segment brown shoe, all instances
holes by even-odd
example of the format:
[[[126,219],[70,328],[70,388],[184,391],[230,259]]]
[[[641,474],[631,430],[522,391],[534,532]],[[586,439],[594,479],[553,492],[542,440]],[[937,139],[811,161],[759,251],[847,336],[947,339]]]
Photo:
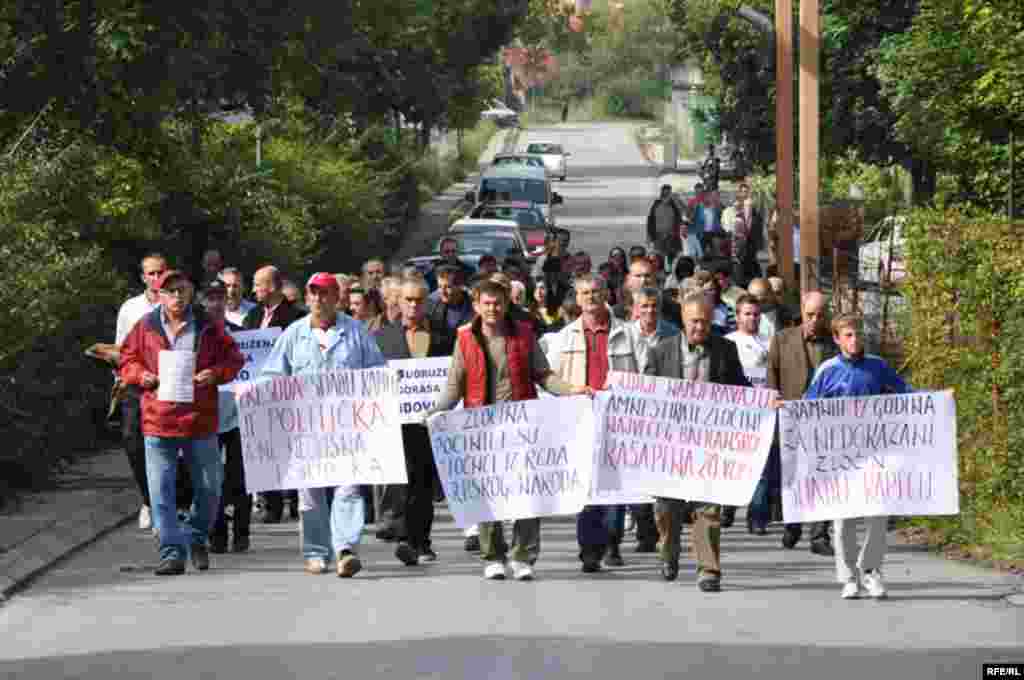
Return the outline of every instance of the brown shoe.
[[[342,578],[350,578],[359,572],[362,568],[361,562],[357,556],[350,551],[346,550],[338,553],[337,568],[337,575]]]
[[[325,574],[328,569],[325,560],[318,558],[312,558],[305,561],[304,569],[308,574],[318,575]]]

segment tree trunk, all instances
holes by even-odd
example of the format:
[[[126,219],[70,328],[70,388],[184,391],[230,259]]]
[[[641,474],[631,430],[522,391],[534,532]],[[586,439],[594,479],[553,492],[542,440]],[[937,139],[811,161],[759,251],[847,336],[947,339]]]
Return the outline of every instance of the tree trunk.
[[[937,175],[932,164],[926,161],[917,159],[911,159],[907,168],[912,178],[912,204],[916,206],[924,205],[930,202],[934,197],[937,185]]]

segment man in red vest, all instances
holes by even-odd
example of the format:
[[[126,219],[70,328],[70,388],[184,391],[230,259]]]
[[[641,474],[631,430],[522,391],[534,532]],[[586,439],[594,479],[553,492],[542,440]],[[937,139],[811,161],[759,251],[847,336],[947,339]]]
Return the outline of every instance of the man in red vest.
[[[501,402],[537,399],[536,383],[555,395],[594,394],[588,386],[574,387],[554,374],[537,342],[531,322],[509,320],[506,316],[509,302],[506,288],[494,281],[483,281],[474,289],[473,297],[476,316],[472,322],[459,328],[446,390],[433,412],[449,410],[461,400],[467,409]],[[515,520],[510,560],[507,565],[514,579],[524,581],[533,579],[533,565],[539,553],[539,517]],[[494,580],[504,579],[506,574],[505,558],[509,552],[502,528],[502,521],[479,524],[481,557],[485,562],[484,578]]]

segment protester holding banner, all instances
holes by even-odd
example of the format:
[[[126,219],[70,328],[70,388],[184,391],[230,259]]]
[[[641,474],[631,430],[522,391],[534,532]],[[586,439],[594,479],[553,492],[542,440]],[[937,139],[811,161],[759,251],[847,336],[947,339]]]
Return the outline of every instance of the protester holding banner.
[[[626,293],[631,299],[631,315],[633,320],[627,323],[632,335],[638,372],[642,372],[647,362],[647,357],[651,349],[666,338],[680,335],[680,328],[664,319],[661,314],[663,307],[659,301],[661,294],[656,287],[643,287],[631,293]],[[636,538],[636,552],[654,553],[657,549],[658,533],[655,521],[653,504],[645,503],[628,506],[635,524]],[[623,508],[623,520],[625,512]]]
[[[284,297],[283,290],[283,277],[275,266],[265,266],[255,272],[253,289],[258,305],[248,313],[242,325],[246,329],[286,328],[295,321],[304,316],[303,312]],[[284,499],[286,492],[292,504],[292,518],[296,519],[298,499],[296,492],[270,491],[262,495],[263,512],[262,521],[266,523],[278,523],[283,519]]]
[[[402,424],[402,436],[408,480],[401,505],[393,512],[404,519],[407,541],[399,542],[394,555],[406,566],[435,561],[438,557],[431,547],[430,533],[434,518],[433,492],[436,473],[427,429],[422,423]],[[426,305],[430,290],[423,278],[409,278],[403,280],[400,287],[402,316],[400,322],[386,325],[374,336],[385,358],[389,360],[450,356],[454,349],[454,335],[444,326],[435,326],[426,316]]]
[[[705,295],[697,294],[685,298],[682,304],[683,332],[679,338],[672,337],[664,340],[651,350],[644,372],[650,375],[693,381],[727,385],[748,386],[735,344],[712,334],[712,309]],[[693,510],[694,520],[692,529],[693,541],[698,563],[698,588],[704,592],[719,592],[722,572],[720,562],[721,505],[708,503],[697,503]],[[667,581],[676,580],[679,571],[680,539],[683,515],[687,502],[678,499],[658,497],[655,504],[655,516],[658,529],[662,574]]]
[[[804,396],[804,400],[906,393],[912,390],[895,370],[879,357],[865,354],[861,318],[850,314],[842,314],[832,321],[833,338],[840,351],[839,355],[824,362],[819,366]],[[877,599],[886,597],[887,593],[880,570],[886,551],[888,517],[883,515],[864,518],[835,519],[834,524],[837,578],[843,585],[841,599],[855,599],[859,597],[862,585],[870,597]],[[866,527],[865,542],[858,552],[857,531],[862,519]]]
[[[459,329],[445,393],[434,411],[439,412],[449,410],[462,400],[466,409],[501,402],[537,399],[536,383],[555,395],[592,394],[590,387],[573,387],[554,374],[538,344],[531,324],[508,321],[506,317],[509,302],[506,288],[492,281],[483,281],[474,291],[474,304],[477,316],[471,323]],[[532,563],[538,558],[540,546],[540,518],[515,520],[511,552],[506,543],[501,522],[482,523],[480,527],[481,557],[485,563],[484,578],[495,580],[504,579],[506,574],[505,557],[510,556],[508,566],[515,580],[532,580],[533,574]]]
[[[252,501],[246,490],[238,417],[238,411],[233,392],[229,389],[218,390],[218,436],[219,448],[223,451],[224,469],[220,501],[214,520],[210,536],[210,553],[221,554],[227,552],[228,542],[228,526],[225,509],[228,504],[234,507],[232,519],[233,531],[232,552],[246,552],[250,546],[250,529]],[[216,279],[206,284],[202,292],[202,304],[211,323],[219,324],[230,333],[241,332],[243,328],[227,320],[226,315],[227,310],[228,286],[222,279]]]
[[[170,270],[163,273],[157,286],[162,304],[140,320],[125,339],[121,354],[121,377],[126,384],[139,386],[142,391],[142,431],[145,438],[147,474],[159,541],[160,563],[155,572],[158,576],[184,574],[186,554],[190,551],[193,565],[198,571],[210,568],[207,540],[220,500],[222,469],[217,437],[218,401],[217,385],[232,381],[245,362],[237,346],[221,325],[211,322],[203,312],[192,305],[193,286],[182,271]],[[179,450],[191,469],[193,499],[190,526],[184,530],[178,524],[175,495]]]
[[[801,399],[818,367],[825,361],[839,353],[830,333],[826,311],[826,299],[820,292],[812,291],[803,296],[801,308],[801,326],[780,331],[771,340],[768,357],[767,387],[779,392],[784,401]],[[764,499],[768,496],[767,487],[772,495],[779,495],[780,469],[777,438],[762,478],[762,488],[755,492],[755,499]],[[829,522],[816,522],[811,525],[810,552],[824,556],[833,556],[834,552],[829,535]],[[782,542],[784,548],[793,549],[802,537],[802,525],[797,524],[786,524]],[[769,511],[759,502],[758,515],[762,516]]]
[[[386,366],[385,361],[377,345],[361,323],[338,311],[340,288],[336,276],[321,272],[313,275],[307,282],[307,297],[311,304],[309,315],[290,325],[278,339],[261,372],[261,376],[288,376],[311,375],[343,369],[362,369]],[[361,570],[362,564],[357,555],[365,517],[365,507],[359,487],[355,485],[302,489],[299,494],[303,543],[302,548],[306,572],[312,574],[326,573],[331,558],[336,558],[336,570],[339,577],[352,577]],[[333,490],[333,500],[327,496]]]
[[[582,312],[580,318],[563,329],[551,344],[553,349],[551,365],[556,374],[571,385],[598,390],[604,389],[609,370],[638,373],[634,339],[628,324],[612,316],[607,305],[607,283],[602,277],[592,274],[583,274],[575,279],[575,295]],[[614,567],[623,564],[619,548],[621,542],[624,507],[617,505],[588,505],[577,515],[577,536],[583,573],[599,572],[603,557]]]

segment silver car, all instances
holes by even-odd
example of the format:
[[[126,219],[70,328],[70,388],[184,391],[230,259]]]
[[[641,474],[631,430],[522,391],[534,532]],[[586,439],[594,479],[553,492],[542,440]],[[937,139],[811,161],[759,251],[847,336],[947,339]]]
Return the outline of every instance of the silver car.
[[[548,174],[559,177],[563,182],[566,178],[567,174],[567,159],[572,154],[564,150],[560,144],[549,142],[532,142],[526,146],[526,153],[541,156]]]

